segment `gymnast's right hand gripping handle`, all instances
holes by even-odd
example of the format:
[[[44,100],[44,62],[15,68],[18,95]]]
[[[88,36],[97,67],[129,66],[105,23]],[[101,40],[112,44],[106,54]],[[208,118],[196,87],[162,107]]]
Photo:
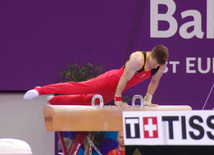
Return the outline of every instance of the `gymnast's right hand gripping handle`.
[[[142,96],[140,95],[134,95],[132,98],[132,106],[135,106],[135,101],[136,99],[140,99],[141,106],[139,107],[143,109],[144,109],[144,100]]]
[[[104,106],[103,97],[100,95],[94,95],[92,99],[92,106],[95,106],[95,100],[98,98],[100,101],[100,108],[102,108],[103,110]]]

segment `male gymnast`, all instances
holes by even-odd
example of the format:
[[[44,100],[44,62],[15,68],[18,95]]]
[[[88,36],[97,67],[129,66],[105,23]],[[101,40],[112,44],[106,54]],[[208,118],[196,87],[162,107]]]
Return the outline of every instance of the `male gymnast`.
[[[110,102],[114,99],[115,105],[120,106],[126,107],[130,106],[122,101],[122,93],[133,86],[151,77],[151,80],[148,86],[146,94],[144,98],[144,104],[148,106],[158,106],[152,103],[153,94],[154,94],[158,86],[161,77],[167,64],[168,54],[168,48],[162,45],[157,45],[151,51],[137,51],[131,54],[129,59],[126,63],[122,68],[118,69],[111,70],[99,76],[92,79],[86,81],[76,82],[66,82],[48,85],[41,87],[36,87],[33,89],[26,92],[24,96],[24,100],[29,100],[36,97],[40,95],[55,94],[63,94],[65,95],[52,96],[48,96],[48,102],[53,105],[91,105],[92,97],[96,94],[102,95],[105,104]]]

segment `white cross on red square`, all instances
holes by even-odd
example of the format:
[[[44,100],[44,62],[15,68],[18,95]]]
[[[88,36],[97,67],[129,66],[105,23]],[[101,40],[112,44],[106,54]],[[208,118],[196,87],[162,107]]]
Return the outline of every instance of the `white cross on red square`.
[[[158,128],[157,121],[157,117],[143,117],[143,122],[144,134],[144,138],[158,138]]]

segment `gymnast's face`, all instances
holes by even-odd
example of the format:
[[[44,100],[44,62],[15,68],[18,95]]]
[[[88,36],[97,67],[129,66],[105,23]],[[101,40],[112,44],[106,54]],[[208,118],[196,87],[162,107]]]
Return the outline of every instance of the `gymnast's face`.
[[[124,142],[123,131],[119,131],[117,137],[118,144],[123,147],[124,147]]]
[[[151,68],[156,68],[161,65],[159,63],[158,65],[156,58],[152,58],[151,56],[151,60],[150,64]]]

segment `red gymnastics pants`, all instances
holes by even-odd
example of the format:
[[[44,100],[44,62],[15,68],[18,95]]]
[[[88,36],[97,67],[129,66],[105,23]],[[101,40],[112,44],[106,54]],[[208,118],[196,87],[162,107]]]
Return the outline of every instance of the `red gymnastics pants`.
[[[63,95],[54,96],[49,102],[50,104],[55,105],[91,105],[91,102],[92,98],[95,94],[99,94],[103,96],[104,104],[108,103],[114,99],[115,92],[117,87],[117,85],[123,72],[123,68],[122,68],[118,70],[111,70],[95,78],[91,79],[87,81],[77,82],[66,82],[48,85],[46,86],[33,88],[38,91],[40,95],[55,94],[65,94]]]

